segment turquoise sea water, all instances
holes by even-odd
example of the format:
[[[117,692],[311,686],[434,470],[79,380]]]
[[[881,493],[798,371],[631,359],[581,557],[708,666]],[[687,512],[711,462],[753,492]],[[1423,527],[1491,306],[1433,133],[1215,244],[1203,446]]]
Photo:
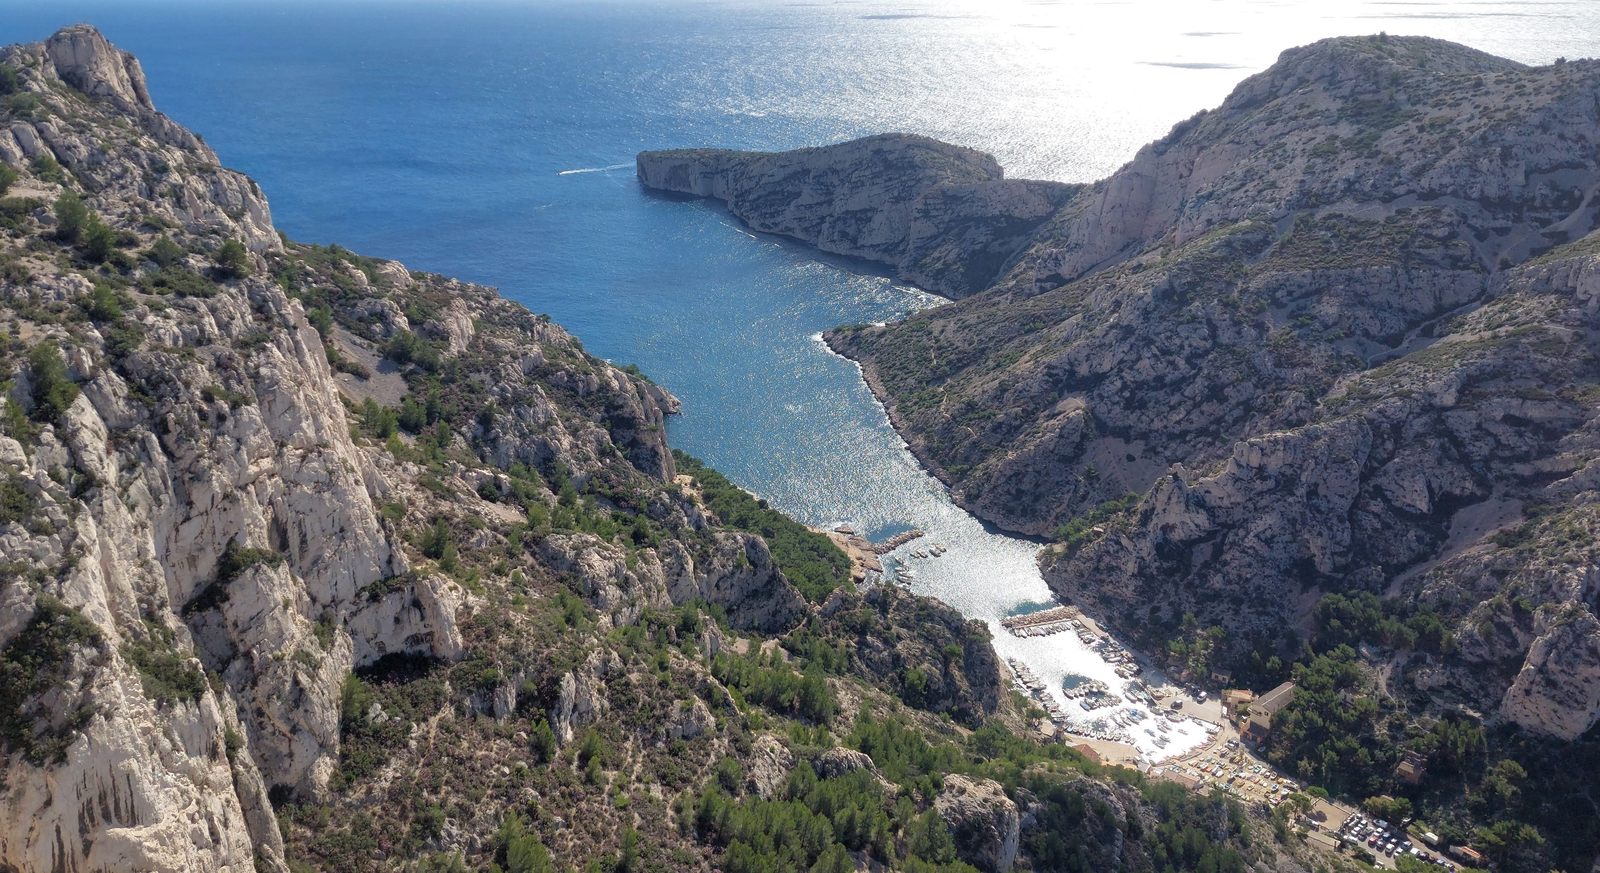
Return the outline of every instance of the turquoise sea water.
[[[1341,33],[1424,33],[1458,40],[1529,63],[1600,54],[1600,3],[1239,0],[1115,2],[646,2],[569,3],[232,0],[213,2],[9,1],[0,15],[0,42],[31,41],[73,21],[90,21],[143,61],[157,107],[206,137],[227,164],[254,176],[269,196],[278,226],[295,239],[323,242],[488,284],[569,328],[596,354],[640,366],[685,402],[670,439],[797,517],[816,525],[848,522],[876,536],[917,525],[951,548],[946,557],[916,562],[917,587],[991,623],[1025,602],[1049,600],[1028,543],[988,533],[918,468],[849,363],[827,353],[815,336],[837,324],[887,320],[937,300],[849,264],[818,260],[801,248],[748,232],[715,206],[649,197],[632,180],[632,157],[640,149],[696,145],[790,149],[889,129],[919,132],[992,151],[1014,175],[1086,181],[1109,173],[1177,121],[1220,101],[1237,81],[1269,64],[1282,48]],[[998,632],[997,648],[1024,659],[1052,686],[1068,673],[1116,678],[1069,636],[1021,641]]]

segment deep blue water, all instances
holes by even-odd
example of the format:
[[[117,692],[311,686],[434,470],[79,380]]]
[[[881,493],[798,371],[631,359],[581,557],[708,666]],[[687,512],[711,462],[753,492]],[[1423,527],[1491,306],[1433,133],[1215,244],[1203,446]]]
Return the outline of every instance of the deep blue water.
[[[143,61],[157,107],[208,138],[224,162],[259,180],[285,233],[488,284],[569,328],[597,355],[638,364],[685,402],[670,439],[805,521],[884,532],[915,524],[952,548],[944,558],[917,562],[918,587],[990,622],[1027,601],[1049,600],[1028,544],[987,533],[915,465],[850,364],[825,352],[814,335],[836,324],[886,320],[936,300],[744,230],[714,206],[648,197],[633,182],[631,160],[640,149],[700,145],[790,149],[890,129],[925,133],[994,152],[1013,174],[1083,181],[1108,174],[1171,124],[1219,101],[1238,80],[1270,63],[1280,49],[1326,35],[1380,31],[1442,35],[1527,62],[1600,54],[1600,4],[1587,0],[1457,3],[1383,0],[1250,0],[1102,2],[670,2],[548,3],[259,0],[134,2],[7,0],[0,22],[0,42],[39,40],[61,25],[87,19]],[[1024,658],[1053,686],[1069,671],[1114,680],[1108,669],[1063,637],[1023,641],[998,633],[1001,651]]]

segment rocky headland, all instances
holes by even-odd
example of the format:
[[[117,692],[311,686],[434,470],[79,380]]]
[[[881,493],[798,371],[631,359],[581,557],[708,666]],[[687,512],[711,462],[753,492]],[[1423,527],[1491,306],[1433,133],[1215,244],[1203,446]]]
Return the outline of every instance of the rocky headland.
[[[704,149],[641,152],[636,160],[638,178],[649,190],[721,200],[732,214],[756,230],[790,237],[831,253],[858,258],[888,266],[901,279],[953,299],[968,296],[990,285],[1043,221],[1072,199],[1081,186],[1049,182],[1006,179],[992,156],[918,135],[886,134],[829,146],[776,153]]]

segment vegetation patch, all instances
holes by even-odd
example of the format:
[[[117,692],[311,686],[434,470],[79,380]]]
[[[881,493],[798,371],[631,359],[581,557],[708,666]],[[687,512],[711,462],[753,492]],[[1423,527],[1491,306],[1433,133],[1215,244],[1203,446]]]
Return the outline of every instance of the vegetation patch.
[[[83,649],[103,649],[103,638],[98,629],[79,612],[49,594],[40,593],[29,623],[0,652],[0,738],[8,751],[19,754],[32,765],[42,767],[63,760],[68,747],[93,715],[92,707],[70,705],[64,701],[51,699],[71,678],[73,657]]]
[[[205,676],[189,656],[173,649],[171,644],[156,640],[125,643],[122,649],[123,656],[138,670],[146,696],[159,704],[199,700],[206,688]]]
[[[849,582],[850,561],[827,536],[816,532],[768,506],[764,500],[757,499],[687,453],[674,450],[673,455],[678,472],[693,477],[707,506],[728,526],[760,535],[766,541],[779,568],[804,596],[813,602],[822,602],[832,591]]]

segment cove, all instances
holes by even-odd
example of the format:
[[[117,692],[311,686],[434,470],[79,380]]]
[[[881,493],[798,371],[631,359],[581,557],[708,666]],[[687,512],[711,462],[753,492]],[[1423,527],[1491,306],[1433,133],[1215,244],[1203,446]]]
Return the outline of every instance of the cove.
[[[839,324],[882,321],[942,303],[942,299],[875,274],[862,264],[818,254],[802,246],[748,230],[717,205],[641,193],[643,209],[679,212],[670,232],[638,242],[639,256],[670,266],[650,279],[693,311],[646,325],[641,367],[682,399],[683,411],[667,423],[672,445],[699,456],[744,487],[801,521],[826,530],[845,523],[877,542],[914,526],[927,534],[889,553],[911,568],[910,591],[933,596],[989,625],[997,652],[1027,666],[1077,723],[1090,722],[1083,710],[1057,694],[1067,680],[1097,679],[1116,690],[1129,683],[1071,633],[1020,639],[1001,627],[1000,619],[1055,603],[1035,563],[1040,544],[994,531],[951,501],[945,486],[920,466],[863,380],[858,366],[827,349],[819,334]],[[1096,711],[1097,732],[1125,735],[1148,758],[1166,757],[1194,746],[1205,736],[1192,720],[1158,735],[1109,721],[1131,709],[1146,715],[1152,707],[1128,701]],[[948,547],[941,557],[912,557],[936,544]],[[707,250],[718,250],[712,271],[702,260]]]

